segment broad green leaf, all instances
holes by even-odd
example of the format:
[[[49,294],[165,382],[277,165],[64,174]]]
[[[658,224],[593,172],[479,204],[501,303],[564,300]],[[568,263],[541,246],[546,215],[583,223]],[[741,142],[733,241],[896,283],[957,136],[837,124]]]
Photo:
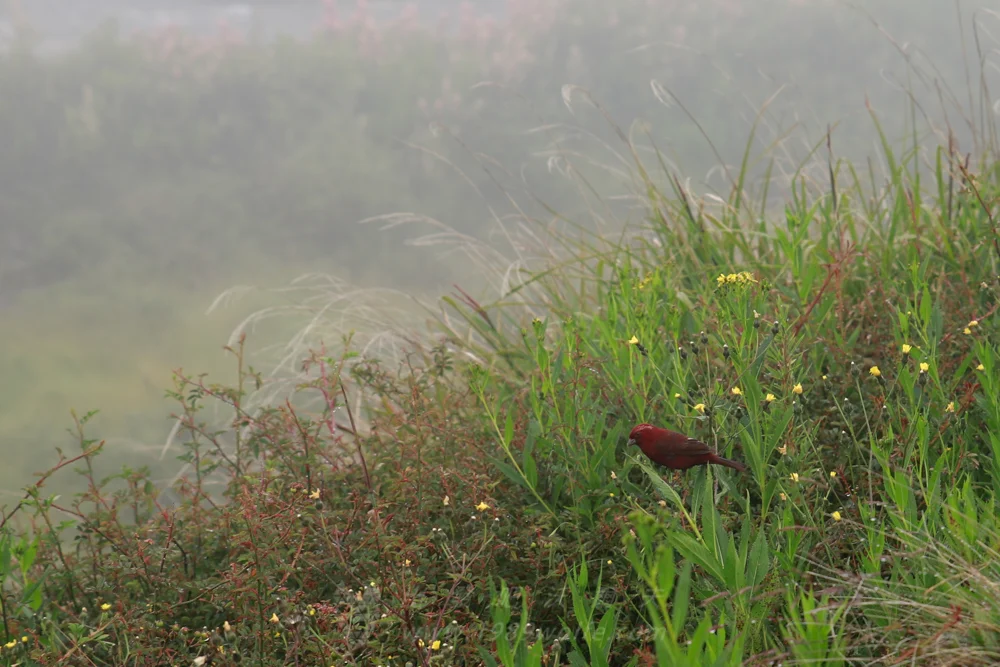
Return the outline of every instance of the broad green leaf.
[[[746,581],[747,585],[757,587],[764,579],[770,567],[771,561],[771,554],[764,531],[760,530],[754,543],[749,559]]]

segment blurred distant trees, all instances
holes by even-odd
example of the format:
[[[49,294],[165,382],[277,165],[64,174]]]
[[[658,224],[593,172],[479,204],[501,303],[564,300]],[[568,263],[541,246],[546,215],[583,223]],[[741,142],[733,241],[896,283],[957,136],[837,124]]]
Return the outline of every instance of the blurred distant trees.
[[[332,270],[359,280],[406,283],[432,278],[399,241],[419,228],[389,236],[354,223],[368,216],[404,209],[434,216],[466,232],[480,233],[489,219],[485,202],[503,207],[503,187],[533,192],[572,214],[573,194],[546,171],[552,152],[592,150],[597,161],[615,160],[599,141],[622,148],[607,123],[576,96],[564,97],[564,83],[582,86],[624,126],[642,116],[661,149],[696,176],[717,162],[689,111],[730,163],[739,161],[756,109],[784,84],[783,93],[768,109],[759,147],[796,124],[818,142],[828,122],[864,123],[868,134],[842,130],[834,139],[840,152],[871,148],[871,130],[864,106],[866,92],[875,105],[904,104],[908,98],[891,84],[906,77],[904,60],[864,14],[833,3],[799,3],[792,0],[684,2],[562,0],[510,1],[503,20],[478,15],[470,2],[450,18],[458,30],[421,27],[402,4],[399,21],[377,24],[351,3],[332,4],[314,39],[257,44],[225,30],[209,40],[170,30],[140,37],[122,35],[110,27],[96,32],[70,54],[40,57],[27,43],[0,56],[0,290],[62,282],[96,267],[119,274],[196,281],[240,262],[243,252],[284,264],[328,259]],[[934,32],[951,17],[952,8],[918,8],[895,0],[877,6],[914,52],[936,45]],[[958,46],[935,65],[959,82]],[[802,141],[789,147],[787,169],[810,147]],[[424,146],[454,163],[449,165],[414,147]],[[902,138],[905,126],[888,124],[892,138]]]

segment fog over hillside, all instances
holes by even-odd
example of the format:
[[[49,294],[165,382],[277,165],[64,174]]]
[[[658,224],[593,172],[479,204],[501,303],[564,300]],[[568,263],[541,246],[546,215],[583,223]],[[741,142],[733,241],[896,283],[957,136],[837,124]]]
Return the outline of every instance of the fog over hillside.
[[[264,368],[281,358],[284,343],[321,312],[307,340],[338,340],[342,330],[375,328],[355,301],[336,300],[363,287],[433,299],[458,284],[478,296],[498,293],[506,283],[500,267],[530,264],[540,246],[533,232],[572,223],[590,231],[615,230],[640,220],[627,136],[664,181],[726,198],[747,153],[748,192],[768,194],[780,214],[791,174],[802,166],[820,183],[827,179],[827,129],[832,153],[882,173],[882,140],[919,151],[928,170],[950,129],[963,152],[991,125],[980,121],[1000,109],[996,2],[932,0],[757,0],[607,0],[383,1],[0,0],[0,378],[0,488],[12,488],[69,444],[70,411],[102,410],[90,428],[111,441],[116,463],[156,461],[172,424],[164,394],[175,368],[225,375],[233,370],[221,348],[239,323],[258,308],[294,307],[251,335],[251,347]],[[463,252],[473,241],[489,249],[492,264]],[[281,292],[304,273],[328,276]],[[236,285],[244,300],[215,300]],[[424,314],[406,302],[415,328]],[[359,222],[399,212],[409,217]]]
[[[196,34],[211,34],[222,28],[263,40],[285,37],[305,38],[317,30],[327,10],[326,4],[312,0],[304,0],[233,2],[226,0],[90,0],[86,2],[71,2],[67,0],[23,0],[19,2],[8,2],[7,7],[0,9],[0,39],[9,44],[18,24],[27,24],[37,33],[38,47],[44,53],[56,53],[71,49],[95,29],[113,22],[124,34],[173,27]],[[413,4],[420,16],[429,21],[437,21],[442,13],[455,12],[461,4],[456,0],[422,0]],[[375,20],[387,22],[396,17],[406,3],[399,0],[375,0],[366,4]],[[504,2],[477,3],[477,10],[498,16],[503,16]],[[347,14],[354,9],[350,3],[340,3]]]

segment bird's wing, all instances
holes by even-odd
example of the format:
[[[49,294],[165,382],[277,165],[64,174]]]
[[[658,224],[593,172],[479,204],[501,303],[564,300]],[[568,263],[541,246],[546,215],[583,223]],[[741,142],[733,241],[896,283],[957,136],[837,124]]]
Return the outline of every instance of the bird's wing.
[[[671,447],[671,454],[675,456],[684,456],[701,455],[709,453],[713,451],[708,445],[701,441],[694,438],[689,437]]]

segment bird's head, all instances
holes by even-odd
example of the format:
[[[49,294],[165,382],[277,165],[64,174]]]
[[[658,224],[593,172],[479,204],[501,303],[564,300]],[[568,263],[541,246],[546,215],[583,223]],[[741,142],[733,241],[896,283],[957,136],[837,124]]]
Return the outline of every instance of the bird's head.
[[[656,427],[650,424],[644,423],[635,426],[630,433],[628,443],[630,445],[637,445],[649,438],[655,430]]]

